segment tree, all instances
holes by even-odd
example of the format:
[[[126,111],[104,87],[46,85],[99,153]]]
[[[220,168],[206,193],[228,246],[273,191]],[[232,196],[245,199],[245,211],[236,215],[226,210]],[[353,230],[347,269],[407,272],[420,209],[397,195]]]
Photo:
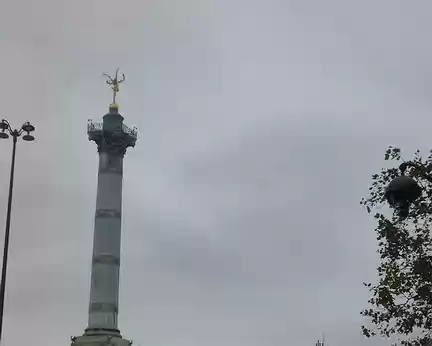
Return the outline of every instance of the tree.
[[[368,213],[372,214],[377,224],[375,229],[378,242],[378,252],[380,256],[380,263],[377,269],[378,279],[376,283],[362,283],[370,290],[372,297],[368,302],[370,307],[360,312],[370,320],[372,326],[362,326],[362,332],[367,337],[376,336],[397,337],[402,345],[411,346],[430,345],[432,340],[432,223],[432,183],[426,178],[425,173],[432,164],[432,150],[424,160],[418,150],[414,155],[412,167],[407,168],[405,175],[413,177],[422,189],[421,196],[409,206],[406,212],[406,218],[401,219],[396,212],[391,213],[386,207],[385,191],[388,185],[394,178],[400,175],[399,164],[404,162],[399,148],[389,147],[385,154],[385,160],[398,164],[391,168],[383,169],[378,173],[372,176],[372,183],[369,189],[370,196],[361,200],[360,204],[364,206]]]

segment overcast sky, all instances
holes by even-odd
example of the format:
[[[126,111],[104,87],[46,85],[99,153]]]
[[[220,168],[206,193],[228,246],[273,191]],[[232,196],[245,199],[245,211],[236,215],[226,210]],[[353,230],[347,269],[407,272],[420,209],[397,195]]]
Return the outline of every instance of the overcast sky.
[[[358,202],[366,194],[371,175],[383,166],[383,153],[388,145],[401,145],[408,155],[418,147],[423,150],[432,145],[432,29],[430,0],[349,0],[121,0],[1,0],[0,9],[1,116],[18,126],[29,119],[37,127],[36,142],[18,144],[13,217],[4,329],[4,346],[41,345],[69,345],[69,336],[82,334],[86,326],[98,164],[95,144],[88,141],[86,133],[87,119],[100,120],[107,110],[111,95],[101,74],[121,67],[128,78],[118,98],[126,124],[138,126],[141,135],[136,147],[129,150],[125,158],[120,315],[120,332],[139,346],[312,346],[324,331],[329,346],[389,345],[386,341],[363,339],[359,326],[364,322],[359,313],[369,297],[361,282],[374,279],[377,260],[373,222]],[[5,220],[11,141],[0,142],[0,220]]]

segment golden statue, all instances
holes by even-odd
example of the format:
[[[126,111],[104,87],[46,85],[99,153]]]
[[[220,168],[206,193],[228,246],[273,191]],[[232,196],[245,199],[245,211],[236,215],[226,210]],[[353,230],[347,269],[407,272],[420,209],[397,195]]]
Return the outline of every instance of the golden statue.
[[[122,75],[121,73],[122,79],[119,80],[118,76],[119,68],[116,70],[115,77],[113,78],[109,75],[106,73],[104,73],[104,76],[108,77],[108,80],[105,82],[109,85],[110,85],[113,92],[113,100],[112,105],[115,106],[116,106],[116,96],[119,91],[119,85],[123,82],[125,81],[125,76],[122,72]]]

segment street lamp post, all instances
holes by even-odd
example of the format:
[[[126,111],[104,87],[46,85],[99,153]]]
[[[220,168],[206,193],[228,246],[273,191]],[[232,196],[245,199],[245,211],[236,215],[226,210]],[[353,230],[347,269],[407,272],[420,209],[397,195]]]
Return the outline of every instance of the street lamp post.
[[[26,141],[33,141],[34,137],[30,133],[34,131],[35,127],[28,122],[24,123],[20,129],[13,129],[7,120],[3,119],[0,123],[0,139],[8,139],[11,135],[13,142],[12,157],[10,175],[9,189],[7,211],[5,232],[3,256],[0,289],[0,342],[1,344],[2,336],[3,318],[5,294],[7,265],[10,231],[11,215],[12,203],[15,161],[17,139],[22,136],[22,139]]]

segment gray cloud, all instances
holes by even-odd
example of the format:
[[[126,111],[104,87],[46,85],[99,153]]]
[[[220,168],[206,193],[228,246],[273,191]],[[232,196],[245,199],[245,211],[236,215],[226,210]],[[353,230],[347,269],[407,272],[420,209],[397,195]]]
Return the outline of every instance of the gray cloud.
[[[48,345],[67,344],[70,335],[81,334],[86,324],[96,186],[97,155],[95,145],[86,141],[86,119],[101,120],[111,97],[100,74],[120,66],[129,78],[120,93],[121,110],[128,125],[137,125],[141,133],[137,148],[129,150],[125,160],[123,242],[120,326],[123,334],[141,345],[287,345],[310,346],[325,331],[329,345],[385,345],[388,341],[362,339],[358,326],[364,322],[358,314],[369,298],[360,281],[374,279],[377,260],[373,224],[357,202],[367,191],[370,175],[382,166],[382,152],[388,144],[403,146],[408,151],[430,147],[430,103],[432,47],[428,41],[430,4],[426,2],[372,1],[165,1],[43,1],[5,0],[0,11],[0,47],[2,115],[17,125],[29,119],[38,127],[36,143],[19,143],[18,151],[4,341],[9,346],[39,343]],[[0,142],[0,220],[5,217],[11,142]]]

